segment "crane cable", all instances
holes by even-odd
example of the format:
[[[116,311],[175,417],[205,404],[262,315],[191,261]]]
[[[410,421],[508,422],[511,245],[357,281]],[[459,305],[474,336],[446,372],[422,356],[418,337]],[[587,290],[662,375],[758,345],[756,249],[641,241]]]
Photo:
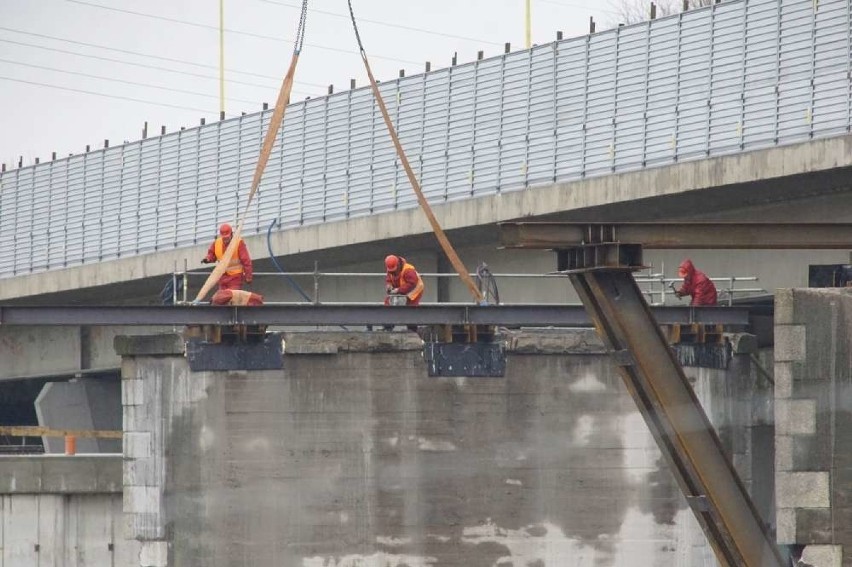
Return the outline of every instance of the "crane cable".
[[[361,57],[371,84],[372,91],[379,107],[399,158],[403,165],[421,208],[426,216],[441,247],[452,265],[473,296],[477,303],[483,303],[483,296],[443,231],[422,191],[416,176],[413,171],[401,144],[375,80],[360,36],[352,5],[352,0],[348,0],[348,4],[350,15]]]
[[[261,149],[245,208],[238,222],[232,238],[222,257],[208,277],[195,299],[195,303],[199,303],[219,280],[227,268],[240,243],[240,237],[249,208],[258,188],[272,149],[282,124],[286,108],[290,98],[296,66],[301,52],[304,40],[308,0],[303,0],[296,36],[294,43],[294,49],[289,68],[283,80],[279,93]]]

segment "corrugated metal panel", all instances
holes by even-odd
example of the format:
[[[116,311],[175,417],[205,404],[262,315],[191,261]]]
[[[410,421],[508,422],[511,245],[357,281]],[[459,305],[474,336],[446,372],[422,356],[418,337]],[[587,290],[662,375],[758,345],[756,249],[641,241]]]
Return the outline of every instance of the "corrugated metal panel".
[[[555,46],[551,44],[533,48],[531,52],[528,99],[527,141],[522,166],[524,176],[522,183],[512,186],[507,186],[506,189],[517,189],[529,185],[553,182],[555,173],[555,90],[556,86],[555,75]]]
[[[65,236],[68,209],[67,204],[68,191],[67,186],[67,174],[69,159],[49,163],[50,179],[50,199],[47,248],[49,253],[43,269],[56,269],[64,266],[66,250]],[[2,189],[0,189],[0,226],[5,226],[2,216]]]
[[[143,142],[136,142],[123,147],[123,165],[120,186],[121,198],[118,217],[120,226],[119,239],[119,256],[132,255],[136,253],[138,238],[140,207],[141,163],[141,150]],[[65,206],[66,211],[70,210]]]
[[[813,70],[814,76],[812,114],[812,129],[815,136],[823,136],[846,133],[849,125],[849,58],[848,60],[850,26],[848,2],[844,0],[822,0],[815,15],[814,52]]]
[[[448,153],[447,145],[450,96],[449,98],[449,70],[445,69],[424,75],[425,90],[423,127],[423,144],[422,163],[419,171],[422,187],[425,195],[432,202],[439,202],[444,199],[446,187],[446,173]]]
[[[616,51],[618,33],[615,29],[590,37],[588,63],[584,168],[586,176],[610,172],[613,166],[614,148],[613,125],[615,114]]]
[[[680,22],[678,18],[667,18],[652,25],[649,31],[649,51],[646,130],[645,141],[645,165],[657,165],[671,163],[675,157],[677,113],[679,44]]]
[[[372,166],[370,158],[376,141],[373,134],[375,120],[381,121],[379,110],[369,89],[362,89],[345,94],[349,99],[350,116],[349,179],[349,192],[347,200],[347,204],[350,215],[355,216],[369,214],[371,205],[371,194],[373,190],[391,191],[390,187],[379,188],[374,186]],[[386,135],[382,140],[389,144],[389,140]],[[381,128],[385,128],[384,124],[380,123]]]
[[[852,112],[850,92],[850,0],[734,0],[667,18],[564,41],[381,84],[381,90],[412,165],[430,202],[438,203],[590,176],[847,133]],[[13,262],[0,271],[1,277],[212,241],[220,222],[233,222],[252,180],[263,136],[271,110],[117,147],[0,174],[0,226],[15,236]],[[284,228],[418,206],[408,180],[398,160],[369,88],[363,88],[290,105],[244,229],[248,235],[262,231],[277,217]]]
[[[710,89],[709,106],[708,153],[716,155],[739,150],[743,101],[743,81],[744,65],[743,58],[746,3],[736,3],[729,5],[715,5],[712,14],[712,40]]]
[[[30,226],[31,252],[31,271],[39,271],[45,268],[48,262],[48,250],[50,223],[50,209],[51,189],[50,168],[33,168],[34,175],[32,191],[32,217]]]
[[[741,134],[743,148],[748,149],[770,146],[777,142],[777,98],[779,45],[778,41],[779,13],[779,3],[775,0],[750,0],[746,5],[744,70],[743,83],[743,104]]]
[[[67,200],[67,220],[65,236],[66,247],[65,266],[81,264],[84,258],[83,249],[84,230],[83,221],[85,212],[84,197],[86,163],[89,153],[71,158],[68,163]],[[139,215],[143,215],[145,211],[140,208]],[[18,186],[21,193],[23,188],[20,182]]]
[[[586,84],[587,74],[588,38],[577,38],[556,44],[556,87],[555,97],[556,115],[555,119],[556,137],[556,153],[555,176],[558,181],[580,178],[584,172],[583,168],[585,113],[587,94]]]
[[[617,35],[616,56],[616,77],[613,152],[614,170],[619,171],[640,167],[644,157],[645,118],[647,99],[648,69],[647,60],[650,23],[642,26],[636,26],[620,29]]]
[[[475,177],[472,165],[473,127],[476,72],[476,62],[450,68],[449,103],[449,117],[445,127],[448,131],[446,147],[447,153],[444,194],[446,199],[452,200],[471,196],[473,181]],[[503,80],[510,80],[508,70]]]
[[[123,167],[123,147],[117,147],[103,152],[103,167],[102,188],[100,196],[101,205],[100,232],[100,249],[98,259],[112,259],[118,257],[120,248],[120,233],[122,228],[120,222],[120,215],[122,195],[121,190],[121,183]]]

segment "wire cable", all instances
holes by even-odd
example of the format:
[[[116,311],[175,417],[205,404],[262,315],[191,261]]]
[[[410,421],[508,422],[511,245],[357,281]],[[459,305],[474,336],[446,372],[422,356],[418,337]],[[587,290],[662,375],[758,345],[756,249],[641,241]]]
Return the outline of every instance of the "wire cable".
[[[67,2],[91,7],[106,10],[181,24],[204,29],[210,29],[218,32],[220,27],[206,24],[162,16],[155,15],[107,6],[82,0],[64,0]],[[238,35],[279,42],[289,43],[291,40],[283,38],[239,30],[225,29],[226,32]],[[312,48],[347,54],[352,54],[352,51],[323,45],[311,44],[307,44]],[[373,55],[375,58],[404,63],[418,65],[423,62],[406,60],[398,58],[378,55]]]
[[[12,40],[0,39],[0,43],[7,43],[32,48],[50,51],[103,61],[128,65],[153,70],[162,71],[194,77],[218,81],[218,77],[185,71],[170,69],[163,67],[120,60],[102,56],[83,54],[71,51],[55,48],[46,47]],[[237,84],[265,89],[269,89],[269,85],[264,85],[228,79],[227,83]],[[309,93],[306,91],[293,91],[305,95],[317,96],[313,93]]]
[[[393,28],[433,35],[441,37],[497,46],[503,46],[503,43],[446,33],[420,28],[408,26],[375,20],[360,18],[360,21]],[[349,15],[321,10],[315,8],[311,8],[311,12],[342,18],[347,20],[351,19]],[[287,7],[296,8],[300,7],[297,5],[272,0],[259,0],[260,2]]]
[[[214,98],[218,99],[218,95],[213,95],[192,91],[178,89],[145,83],[131,81],[80,72],[61,69],[51,67],[19,62],[0,58],[0,63],[4,63],[38,69],[84,77],[93,79],[102,80],[130,85],[157,89],[207,98]],[[257,104],[257,101],[252,101],[232,98],[231,100],[248,104]]]
[[[43,34],[26,31],[0,26],[0,31],[4,31],[56,41],[122,53],[140,57],[150,58],[175,63],[197,67],[218,70],[218,66],[205,64],[179,59],[112,47]],[[277,82],[281,77],[250,72],[237,69],[227,68],[225,70],[230,73],[238,74],[273,80]],[[299,81],[300,84],[322,88],[326,88],[326,84],[312,83],[303,81]],[[243,83],[255,86],[262,86],[249,83]]]
[[[2,76],[0,76],[0,80],[11,81],[36,86],[52,88],[67,91],[90,95],[141,103],[183,110],[190,110],[205,113],[216,114],[215,110],[181,105],[177,105],[117,95],[113,95],[80,89],[55,85],[39,82],[25,80]]]

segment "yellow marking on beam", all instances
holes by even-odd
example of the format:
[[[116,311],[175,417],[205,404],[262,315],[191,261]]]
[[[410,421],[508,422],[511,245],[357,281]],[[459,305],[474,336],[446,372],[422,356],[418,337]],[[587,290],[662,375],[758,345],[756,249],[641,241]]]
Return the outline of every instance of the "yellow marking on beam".
[[[5,435],[35,437],[39,436],[54,437],[62,437],[71,436],[79,438],[90,438],[123,439],[123,431],[117,430],[77,430],[55,429],[37,426],[0,426],[0,435]]]

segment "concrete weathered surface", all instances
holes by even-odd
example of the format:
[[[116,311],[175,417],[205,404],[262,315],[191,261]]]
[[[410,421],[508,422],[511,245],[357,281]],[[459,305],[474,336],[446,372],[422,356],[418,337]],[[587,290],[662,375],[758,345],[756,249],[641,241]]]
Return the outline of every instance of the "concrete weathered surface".
[[[122,458],[118,456],[88,456],[78,455],[73,457],[59,456],[0,456],[0,564],[5,567],[58,566],[66,567],[139,566],[140,542],[124,537],[121,509],[122,501]]]
[[[288,344],[303,345],[285,356],[284,371],[190,373],[182,356],[145,356],[140,350],[123,362],[125,422],[125,503],[130,537],[140,539],[159,565],[259,565],[344,566],[521,565],[713,565],[713,555],[641,417],[610,362],[583,329],[580,336],[561,340],[546,332],[537,347],[533,338],[514,332],[506,378],[428,378],[414,335],[397,333],[363,333],[352,339],[338,333],[329,340],[336,348],[320,349],[321,335],[288,338]],[[751,457],[760,441],[755,433],[771,416],[749,365],[732,372],[691,368],[688,373],[749,485],[773,484]],[[395,336],[404,337],[397,352],[375,348]]]
[[[122,493],[122,458],[116,455],[81,455],[72,456],[0,456],[0,494],[71,494]]]
[[[778,539],[781,543],[806,544],[804,560],[814,565],[833,567],[852,564],[852,447],[849,434],[852,429],[852,295],[852,289],[794,289],[779,291],[776,297],[776,361],[775,365],[776,479],[778,514]]]

